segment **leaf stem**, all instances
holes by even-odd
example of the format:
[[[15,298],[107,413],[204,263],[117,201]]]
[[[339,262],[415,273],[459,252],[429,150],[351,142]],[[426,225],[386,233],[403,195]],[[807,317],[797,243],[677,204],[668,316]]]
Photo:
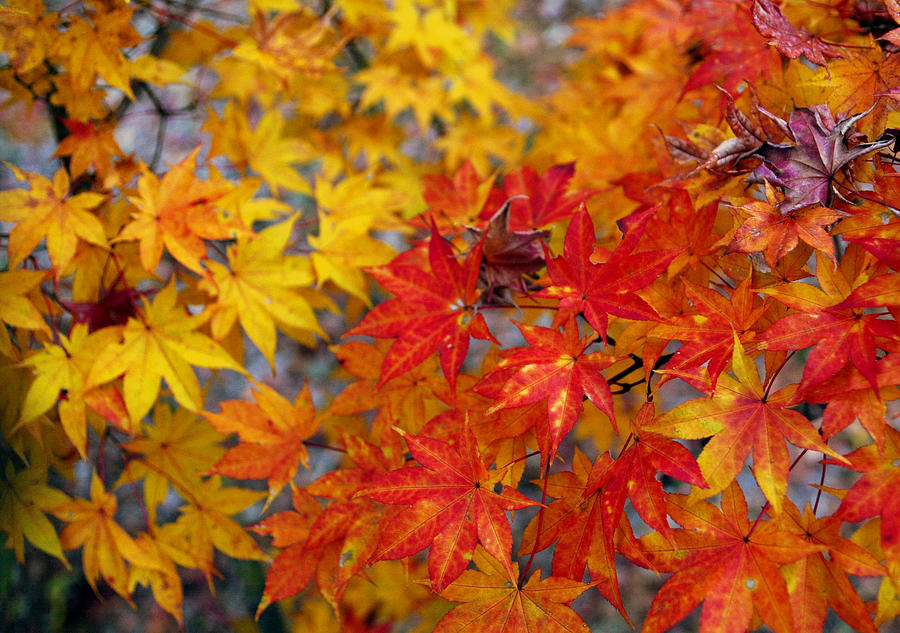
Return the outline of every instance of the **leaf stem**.
[[[764,392],[763,401],[767,400],[775,380],[778,375],[796,352],[796,350],[791,350],[776,370],[772,374],[771,376],[767,376]]]
[[[496,470],[503,470],[508,468],[514,464],[518,462],[540,454],[540,451],[532,451],[509,462],[503,466],[499,466]]]
[[[303,445],[310,447],[323,449],[343,453],[348,453],[346,449],[325,444],[304,440]]]

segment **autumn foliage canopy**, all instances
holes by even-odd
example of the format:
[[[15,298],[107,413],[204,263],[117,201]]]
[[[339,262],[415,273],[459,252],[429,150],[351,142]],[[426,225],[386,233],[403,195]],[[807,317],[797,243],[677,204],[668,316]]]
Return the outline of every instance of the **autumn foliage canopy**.
[[[704,633],[741,633],[765,625],[777,633],[818,633],[835,617],[861,633],[890,630],[900,613],[900,221],[900,4],[893,0],[636,0],[617,10],[562,23],[567,51],[543,67],[527,47],[513,0],[199,0],[6,1],[0,8],[0,126],[4,131],[0,229],[0,539],[21,564],[37,556],[76,570],[98,594],[132,600],[151,594],[172,627],[183,624],[185,574],[200,574],[213,590],[223,558],[261,561],[266,577],[255,617],[275,610],[298,631],[577,632],[606,630],[604,621],[660,633],[687,622]],[[628,602],[631,582],[650,583],[645,605]]]

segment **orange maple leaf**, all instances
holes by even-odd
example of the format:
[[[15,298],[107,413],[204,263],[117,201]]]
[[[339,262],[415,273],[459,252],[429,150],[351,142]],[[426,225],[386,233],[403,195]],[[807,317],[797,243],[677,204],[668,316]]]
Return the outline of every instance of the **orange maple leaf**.
[[[240,400],[230,400],[221,403],[222,413],[203,413],[216,430],[224,434],[237,433],[242,441],[229,450],[212,468],[212,472],[238,479],[267,479],[269,490],[269,502],[297,473],[298,461],[308,468],[308,452],[304,443],[318,428],[311,395],[306,384],[292,404],[267,385],[256,383],[254,394],[256,405]]]
[[[660,633],[669,629],[682,619],[702,600],[701,631],[746,632],[755,611],[761,619],[778,633],[793,633],[794,626],[787,586],[778,567],[824,550],[825,546],[812,543],[780,528],[771,521],[759,521],[751,525],[744,495],[737,483],[733,482],[722,492],[721,509],[705,501],[693,504],[684,495],[668,495],[667,513],[684,528],[673,532],[676,545],[671,545],[656,532],[641,538],[642,545],[653,558],[658,571],[674,572],[657,593],[646,617],[642,633]]]
[[[138,197],[128,198],[137,208],[130,223],[125,226],[114,241],[139,241],[141,263],[145,270],[152,273],[156,269],[165,248],[177,260],[198,274],[205,273],[200,261],[206,258],[205,238],[211,240],[232,238],[240,227],[235,219],[226,219],[217,204],[222,204],[223,198],[235,188],[232,184],[220,177],[205,181],[198,180],[193,173],[199,147],[166,172],[162,179],[142,165],[142,176],[138,183]]]
[[[441,592],[441,596],[451,601],[463,603],[451,610],[438,624],[433,633],[517,633],[521,631],[540,631],[550,633],[588,633],[589,629],[580,616],[567,606],[592,585],[565,578],[552,576],[542,580],[540,571],[534,573],[522,587],[518,582],[518,563],[510,568],[495,559],[480,547],[472,557],[479,569],[469,569]]]

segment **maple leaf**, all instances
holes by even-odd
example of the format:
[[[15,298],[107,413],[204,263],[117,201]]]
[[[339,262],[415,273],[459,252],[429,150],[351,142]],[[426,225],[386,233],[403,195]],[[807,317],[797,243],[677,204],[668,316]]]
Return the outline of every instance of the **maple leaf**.
[[[479,282],[488,289],[484,301],[489,304],[497,294],[509,294],[510,289],[524,294],[529,291],[523,276],[533,273],[545,267],[544,254],[539,244],[550,238],[550,232],[538,230],[524,231],[510,231],[510,211],[513,200],[508,200],[490,219],[485,230],[470,228],[469,232],[481,241],[483,258]],[[508,303],[512,303],[507,297],[502,297]]]
[[[482,259],[480,245],[473,247],[461,265],[457,260],[450,245],[437,231],[433,224],[428,250],[431,273],[412,265],[397,262],[368,271],[380,284],[397,296],[377,306],[344,336],[368,335],[380,338],[396,338],[384,359],[378,387],[421,364],[435,351],[439,351],[442,370],[453,390],[469,347],[470,335],[487,340],[494,340],[481,313],[477,309],[476,304],[480,296],[477,285],[480,264]]]
[[[568,219],[581,205],[599,191],[593,189],[572,191],[567,192],[575,171],[575,162],[553,166],[541,176],[532,168],[526,167],[508,174],[503,178],[503,192],[506,200],[510,201],[509,228],[514,231],[525,231],[534,230],[552,223]],[[487,219],[494,215],[494,211],[486,207],[482,212],[482,218]]]
[[[871,152],[890,145],[893,139],[882,139],[871,142],[858,142],[855,123],[870,113],[871,109],[836,122],[828,105],[817,105],[809,108],[799,108],[792,111],[786,125],[793,137],[794,144],[772,144],[767,141],[754,153],[765,161],[752,174],[757,181],[766,181],[785,189],[785,199],[778,205],[782,215],[809,205],[831,206],[836,191],[835,180],[838,174],[854,160]]]
[[[99,76],[106,80],[110,85],[120,90],[134,102],[135,98],[130,86],[129,63],[120,50],[140,43],[143,38],[130,23],[134,10],[131,6],[101,12],[102,20],[92,10],[89,14],[91,21],[77,15],[70,15],[68,29],[57,38],[53,45],[53,54],[69,59],[67,66],[74,91],[87,94]]]
[[[250,237],[240,237],[226,251],[228,265],[207,259],[208,277],[200,281],[198,287],[214,296],[216,301],[211,306],[210,326],[213,338],[221,340],[226,337],[237,320],[249,337],[275,369],[276,323],[289,332],[313,332],[325,338],[325,334],[319,325],[308,296],[300,291],[312,284],[313,276],[309,258],[284,254],[292,233],[293,221],[288,220],[266,228]]]
[[[696,209],[688,192],[683,189],[676,189],[661,205],[655,195],[652,203],[634,213],[640,216],[648,207],[653,209],[653,223],[666,228],[662,231],[644,231],[641,237],[641,250],[662,252],[673,251],[678,252],[667,266],[666,273],[670,279],[689,266],[692,271],[701,266],[714,262],[721,246],[722,234],[715,226],[720,202],[715,200]]]
[[[517,582],[518,564],[514,563],[512,568],[499,562],[488,552],[480,548],[475,551],[473,559],[479,569],[466,569],[460,577],[441,591],[441,596],[449,600],[461,603],[443,617],[435,629],[435,633],[453,633],[489,631],[493,633],[515,633],[521,631],[545,631],[549,633],[588,633],[589,629],[580,616],[567,606],[591,586],[578,581],[552,576],[542,580],[540,571],[533,574],[523,586]]]
[[[665,512],[665,500],[662,486],[656,477],[660,472],[700,488],[707,487],[699,466],[691,453],[682,445],[647,429],[652,427],[655,411],[653,404],[649,402],[643,405],[631,425],[631,440],[610,467],[609,479],[603,491],[603,518],[607,532],[612,532],[621,520],[626,498],[630,498],[637,512],[646,523],[665,536],[669,534],[670,530]]]
[[[810,61],[821,66],[827,65],[827,58],[839,58],[844,56],[843,51],[838,47],[823,41],[815,37],[804,28],[798,29],[791,24],[778,5],[770,0],[754,0],[751,10],[753,24],[763,37],[771,38],[770,43],[774,45],[779,52],[792,59],[796,59],[803,55]]]
[[[742,222],[727,248],[728,252],[764,252],[765,259],[770,268],[775,268],[777,262],[795,248],[800,240],[823,252],[836,263],[833,240],[824,227],[834,223],[842,216],[836,212],[823,206],[805,206],[782,212],[778,207],[783,198],[766,180],[766,193],[767,201],[755,201],[732,210],[736,220]]]
[[[123,397],[132,421],[138,421],[149,411],[159,391],[159,380],[164,377],[177,402],[194,411],[202,409],[202,398],[198,382],[191,365],[215,368],[227,368],[240,372],[245,372],[218,344],[208,337],[194,330],[208,319],[208,313],[193,315],[176,305],[177,293],[174,281],[161,290],[138,318],[129,319],[122,332],[123,341],[115,345],[108,345],[96,355],[86,382],[86,388],[103,384],[123,374]]]
[[[283,138],[282,133],[286,123],[278,108],[268,109],[252,131],[247,116],[231,101],[226,106],[221,118],[212,110],[203,127],[214,137],[210,153],[214,155],[223,154],[238,168],[244,170],[249,169],[259,174],[274,194],[278,194],[280,188],[306,193],[312,189],[306,179],[293,167],[292,163],[305,163],[318,157],[314,150],[307,142],[297,138]]]
[[[17,179],[25,181],[30,185],[30,191],[17,189],[0,193],[0,221],[15,223],[10,232],[8,248],[9,268],[14,270],[46,237],[46,247],[57,278],[64,273],[73,259],[80,240],[106,249],[107,241],[102,223],[91,210],[103,203],[108,197],[100,193],[86,192],[70,196],[70,182],[66,170],[60,169],[55,173],[52,182],[43,176],[27,173],[9,164]]]
[[[273,536],[273,545],[284,548],[275,558],[267,573],[264,592],[257,609],[257,617],[273,602],[286,598],[302,591],[313,577],[321,554],[314,550],[308,550],[305,546],[312,524],[323,510],[314,497],[303,489],[292,485],[292,510],[283,511],[269,517],[249,528],[254,533]]]
[[[489,415],[504,408],[523,406],[547,399],[548,421],[538,421],[538,440],[544,463],[552,462],[560,443],[573,427],[583,409],[583,400],[586,396],[615,423],[615,416],[610,388],[601,371],[616,362],[618,358],[601,352],[585,353],[595,342],[595,336],[580,337],[574,317],[570,317],[561,333],[555,329],[516,323],[528,345],[503,351],[504,357],[484,380],[502,372],[506,379],[498,400],[485,413]]]
[[[230,516],[245,512],[247,508],[265,497],[266,493],[234,487],[222,487],[221,477],[214,476],[190,488],[186,496],[189,503],[179,509],[181,514],[175,522],[166,524],[167,534],[159,539],[175,562],[182,566],[199,568],[205,575],[211,588],[214,569],[214,548],[233,558],[262,561],[269,560],[268,556],[261,550],[251,535]]]
[[[495,200],[501,193],[494,186],[494,176],[482,180],[471,161],[466,160],[456,171],[451,179],[441,174],[428,174],[423,177],[423,196],[430,209],[429,217],[442,230],[453,230],[458,224],[473,225],[478,218],[490,213],[490,209],[498,208],[502,203]]]
[[[642,633],[660,633],[674,626],[702,601],[701,631],[746,631],[750,625],[754,612],[777,633],[792,633],[795,629],[787,586],[778,566],[796,561],[825,549],[779,527],[771,521],[758,521],[751,526],[744,494],[735,481],[722,490],[721,510],[707,502],[691,503],[685,495],[667,495],[667,513],[684,529],[672,531],[677,545],[669,545],[655,533],[642,538],[642,543],[660,564],[660,571],[674,572],[657,593],[644,622]]]
[[[511,550],[512,544],[511,528],[503,510],[516,510],[537,504],[514,490],[505,490],[500,494],[493,492],[493,488],[503,474],[504,469],[489,471],[485,466],[471,429],[466,425],[455,446],[424,436],[412,435],[396,429],[406,440],[412,456],[420,465],[391,471],[358,493],[385,503],[410,506],[384,526],[377,558],[403,558],[431,546],[429,557],[429,572],[434,590],[440,592],[464,571],[477,542],[504,564],[512,576]]]
[[[220,177],[206,181],[196,180],[194,172],[199,146],[180,162],[167,171],[161,179],[145,166],[141,167],[142,175],[138,183],[138,196],[128,199],[136,206],[137,211],[115,239],[116,242],[138,240],[140,245],[140,259],[145,270],[151,273],[158,267],[164,248],[176,259],[193,271],[201,275],[205,272],[200,260],[206,259],[206,246],[203,239],[230,239],[240,226],[233,220],[226,220],[216,205],[235,188],[230,183]]]
[[[758,79],[768,77],[781,68],[781,58],[767,43],[753,25],[747,7],[742,3],[734,3],[723,0],[712,0],[705,2],[693,4],[686,17],[687,23],[693,25],[701,41],[701,61],[692,71],[683,89],[684,93],[703,87],[719,80],[728,92],[734,93],[742,80],[754,84]]]
[[[390,346],[386,341],[378,341],[373,345],[359,341],[347,341],[331,348],[342,367],[351,375],[360,379],[350,384],[337,395],[329,408],[329,413],[337,415],[350,415],[374,409],[378,412],[373,427],[385,431],[379,441],[388,442],[396,438],[399,450],[399,439],[390,429],[395,422],[390,418],[401,418],[407,431],[419,432],[428,420],[447,408],[436,394],[447,390],[448,383],[440,368],[438,359],[432,355],[421,364],[409,371],[387,381],[379,388],[382,375],[381,368]]]
[[[134,563],[129,567],[128,584],[128,591],[132,594],[138,584],[147,586],[152,589],[154,598],[159,605],[173,616],[179,625],[183,624],[182,608],[183,598],[183,587],[174,562],[165,552],[162,545],[143,532],[135,540],[136,544],[153,560],[154,565],[150,566]]]
[[[306,384],[292,404],[267,385],[256,384],[254,394],[257,405],[238,400],[230,400],[221,403],[222,413],[203,413],[215,429],[224,434],[237,433],[241,442],[232,448],[212,467],[212,472],[239,479],[268,479],[269,503],[296,474],[298,460],[309,469],[308,453],[304,444],[305,440],[314,434],[318,428],[311,395]]]
[[[196,413],[180,407],[174,410],[168,405],[157,400],[152,412],[153,424],[141,424],[141,435],[121,445],[127,456],[124,469],[114,487],[143,480],[143,499],[152,522],[156,521],[157,508],[168,498],[171,482],[182,495],[188,495],[202,482],[202,477],[215,463],[226,450],[220,445],[224,437]]]
[[[85,325],[75,325],[69,335],[58,334],[59,344],[48,343],[41,351],[28,356],[21,364],[32,369],[35,376],[25,396],[20,415],[21,422],[28,423],[57,405],[61,424],[66,435],[84,459],[87,455],[87,432],[86,395],[92,388],[87,383],[88,373],[96,357],[119,340],[119,328],[110,328],[89,334]],[[119,422],[119,426],[130,429],[127,419]]]
[[[654,328],[653,334],[661,338],[683,341],[681,346],[666,365],[666,370],[680,370],[700,367],[706,362],[712,389],[716,388],[719,375],[724,371],[733,354],[734,334],[737,333],[742,344],[747,344],[755,340],[759,322],[770,308],[764,303],[757,302],[751,289],[751,278],[747,277],[733,291],[729,300],[714,290],[684,281],[684,293],[691,301],[698,314],[676,315]]]
[[[357,217],[343,218],[331,218],[320,209],[319,214],[318,235],[307,237],[310,246],[316,250],[309,256],[317,277],[317,287],[330,280],[338,287],[355,295],[368,305],[371,305],[368,283],[362,272],[361,268],[383,265],[388,262],[395,256],[396,252],[391,246],[368,235],[369,227]]]
[[[633,220],[633,234],[616,248],[605,263],[597,264],[590,259],[596,242],[593,222],[586,208],[582,205],[569,225],[566,234],[563,256],[547,259],[547,268],[553,284],[535,295],[539,297],[560,299],[553,325],[558,326],[575,314],[582,313],[601,338],[605,339],[609,315],[636,320],[658,320],[658,314],[635,291],[645,287],[658,277],[681,251],[681,249],[633,253],[636,238],[649,218],[648,211]]]
[[[724,490],[739,473],[752,448],[755,479],[776,513],[780,512],[787,489],[789,458],[785,440],[804,448],[824,453],[839,460],[840,456],[824,443],[816,430],[802,414],[787,408],[793,404],[797,386],[790,385],[774,393],[764,390],[754,363],[744,352],[743,348],[735,333],[732,369],[737,380],[726,374],[720,376],[717,388],[712,397],[691,400],[658,417],[648,430],[671,437],[690,439],[712,436],[697,460],[709,490],[694,489],[692,496],[706,498]]]
[[[524,532],[520,552],[529,553],[544,550],[556,541],[552,565],[553,575],[574,580],[582,580],[586,564],[598,590],[620,613],[627,622],[631,623],[623,603],[619,586],[616,565],[616,545],[615,541],[617,524],[604,520],[610,513],[604,512],[603,491],[612,474],[613,461],[609,453],[600,454],[593,464],[577,446],[572,461],[572,470],[553,473],[546,480],[546,494],[557,498],[529,523]]]
[[[60,541],[64,549],[75,549],[83,546],[82,563],[86,580],[95,592],[97,577],[102,577],[110,587],[127,599],[130,594],[127,587],[128,575],[125,564],[126,558],[130,563],[151,567],[155,566],[155,561],[145,552],[136,543],[114,519],[118,507],[115,495],[106,491],[100,478],[94,473],[91,480],[90,499],[73,499],[53,508],[53,515],[67,523],[60,534]]]
[[[42,271],[16,269],[0,272],[0,296],[4,297],[0,305],[0,321],[14,327],[24,328],[50,334],[50,330],[41,313],[29,296],[35,290],[39,288],[41,283],[46,277],[46,273]],[[8,353],[4,348],[0,344],[0,351]]]
[[[783,567],[782,572],[786,579],[797,633],[818,633],[822,631],[826,620],[828,605],[857,632],[876,633],[876,629],[862,600],[847,578],[846,573],[864,576],[884,576],[884,569],[872,555],[855,543],[840,536],[841,521],[834,516],[817,518],[808,503],[802,514],[792,502],[786,500],[783,513],[774,519],[781,528],[802,538],[811,543],[827,547],[829,558],[825,557],[823,552],[817,552]]]
[[[4,463],[3,477],[0,481],[0,529],[7,534],[5,546],[14,550],[16,559],[19,564],[24,564],[25,539],[39,549],[57,558],[68,570],[69,564],[64,555],[57,532],[45,513],[69,501],[69,497],[57,488],[47,485],[46,480],[46,467],[39,464],[31,464],[28,468],[15,472],[11,459]]]
[[[877,516],[881,518],[881,544],[890,577],[896,586],[900,581],[900,496],[896,495],[900,481],[900,432],[890,426],[886,426],[883,452],[875,444],[862,447],[845,456],[850,468],[864,474],[847,492],[834,516],[842,521],[855,522]]]
[[[817,268],[820,289],[808,284],[794,283],[766,289],[765,292],[800,312],[789,313],[760,334],[759,343],[763,349],[780,350],[803,349],[814,345],[807,359],[800,387],[802,391],[834,375],[849,361],[867,378],[872,386],[877,389],[875,366],[875,337],[894,338],[897,324],[878,313],[866,313],[865,308],[876,304],[879,300],[896,301],[896,283],[891,275],[876,278],[852,291],[843,270],[831,271],[831,264],[819,258]],[[851,261],[845,255],[844,262]]]
[[[70,176],[76,178],[85,172],[92,166],[97,174],[104,176],[111,171],[113,164],[113,157],[123,155],[113,135],[115,127],[109,124],[96,124],[92,121],[87,122],[65,119],[61,122],[70,133],[60,142],[53,156],[70,156]]]
[[[888,121],[891,99],[883,99],[882,95],[890,95],[900,83],[900,58],[893,54],[884,54],[876,42],[869,39],[860,41],[859,47],[846,47],[844,59],[834,60],[807,81],[806,86],[819,90],[819,99],[826,101],[835,113],[871,111],[871,116],[861,123],[862,131],[871,138],[880,135]]]
[[[848,365],[832,377],[804,391],[803,396],[807,402],[827,404],[822,420],[822,434],[826,439],[835,435],[858,419],[861,424],[873,439],[879,450],[883,450],[888,420],[887,402],[900,398],[900,354],[894,352],[875,362],[875,374],[877,390],[859,370],[852,365]]]
[[[382,449],[357,436],[344,433],[342,437],[347,455],[355,464],[356,468],[341,468],[325,474],[304,489],[293,486],[293,510],[278,513],[251,527],[254,532],[273,536],[273,545],[285,548],[275,559],[267,574],[266,587],[257,613],[261,613],[271,602],[296,594],[315,576],[321,593],[336,610],[350,579],[372,562],[380,537],[380,529],[373,529],[373,525],[379,526],[384,514],[382,504],[354,495],[398,465],[399,457],[390,459]],[[337,500],[323,509],[313,496]]]
[[[846,210],[859,212],[841,222],[836,229],[844,239],[860,245],[894,270],[900,270],[900,254],[895,246],[900,237],[900,218],[893,214],[889,217],[888,223],[884,223],[883,207],[879,206],[874,208],[864,209],[851,208]],[[877,169],[874,180],[874,190],[869,195],[876,201],[890,207],[890,200],[900,199],[900,174],[882,164],[876,159]]]

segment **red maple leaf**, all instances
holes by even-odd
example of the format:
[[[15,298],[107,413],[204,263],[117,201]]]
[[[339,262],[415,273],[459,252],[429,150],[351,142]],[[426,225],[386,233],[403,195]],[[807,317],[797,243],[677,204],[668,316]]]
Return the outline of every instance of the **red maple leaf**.
[[[486,413],[489,415],[504,408],[523,406],[547,399],[548,421],[539,418],[537,432],[539,446],[545,464],[552,461],[562,440],[571,430],[581,413],[585,395],[616,424],[610,387],[601,371],[616,362],[616,357],[598,352],[587,353],[587,349],[595,343],[595,336],[579,337],[578,327],[574,318],[570,318],[561,333],[555,329],[515,323],[529,345],[505,350],[503,358],[483,380],[490,383],[498,373],[506,377],[499,399]]]
[[[380,304],[370,311],[361,322],[347,332],[345,336],[367,335],[379,338],[396,338],[384,359],[378,387],[421,364],[435,352],[439,352],[442,369],[453,389],[469,348],[470,336],[494,341],[482,314],[475,306],[481,294],[477,285],[482,256],[482,244],[476,244],[460,265],[450,245],[437,231],[433,224],[428,250],[430,273],[410,264],[394,262],[390,265],[367,270],[371,275],[396,297]]]
[[[506,175],[503,181],[504,198],[511,201],[510,229],[514,231],[538,229],[549,224],[568,219],[578,206],[597,193],[595,189],[572,191],[567,191],[575,171],[575,162],[553,166],[541,176],[532,168],[527,166]],[[489,219],[497,209],[488,207],[482,213],[482,219]]]
[[[895,352],[875,362],[876,390],[862,373],[852,365],[848,365],[832,377],[812,387],[804,392],[804,398],[807,402],[827,404],[822,421],[822,434],[826,439],[835,435],[858,419],[880,449],[884,449],[885,435],[888,424],[887,402],[900,398],[900,353]]]
[[[684,292],[693,304],[698,314],[676,315],[654,329],[654,335],[665,339],[679,340],[683,343],[666,366],[666,370],[680,370],[697,368],[706,363],[711,381],[711,389],[715,389],[719,376],[732,358],[735,331],[744,345],[756,339],[757,332],[754,326],[766,312],[768,307],[765,302],[759,303],[750,286],[751,278],[747,277],[732,292],[730,300],[713,290],[684,281]]]
[[[678,480],[703,488],[707,487],[698,465],[692,454],[682,445],[647,429],[654,419],[655,411],[653,404],[648,402],[644,404],[632,422],[630,441],[612,464],[608,482],[603,491],[603,517],[605,530],[611,532],[621,520],[626,498],[630,498],[637,512],[646,523],[664,535],[668,535],[670,530],[665,512],[665,501],[662,486],[657,479],[658,473],[664,473]]]
[[[546,494],[557,498],[532,519],[524,532],[520,553],[540,552],[555,543],[552,567],[553,575],[574,580],[582,580],[586,565],[600,593],[616,607],[626,621],[631,622],[623,603],[619,586],[616,567],[616,526],[609,530],[603,520],[602,492],[612,473],[611,468],[613,461],[608,453],[601,454],[593,463],[576,447],[572,463],[572,470],[553,473],[546,479]]]
[[[776,350],[797,350],[813,346],[805,364],[800,390],[804,390],[834,375],[850,361],[866,378],[877,392],[876,357],[876,337],[897,338],[897,321],[883,318],[884,313],[872,313],[865,308],[875,306],[896,305],[900,295],[895,274],[879,276],[861,285],[851,292],[849,282],[842,269],[833,272],[831,262],[819,258],[817,267],[820,289],[809,284],[795,283],[770,288],[764,291],[798,311],[784,316],[760,335],[759,341],[762,348]],[[843,262],[852,261],[845,255]]]
[[[547,258],[547,268],[553,284],[535,296],[560,299],[553,325],[558,326],[574,315],[581,313],[604,340],[608,324],[608,314],[634,320],[656,320],[659,316],[650,305],[634,292],[645,287],[661,274],[682,249],[633,252],[638,239],[652,212],[647,210],[640,217],[632,216],[626,236],[604,264],[594,263],[591,258],[596,241],[593,222],[583,204],[570,223],[566,233],[563,257]]]
[[[872,517],[881,517],[881,543],[889,574],[895,584],[900,581],[900,489],[900,432],[887,425],[883,452],[875,444],[862,447],[846,455],[852,469],[864,474],[845,495],[834,517],[843,521],[856,522]]]
[[[383,526],[381,540],[375,560],[404,558],[431,546],[429,557],[429,574],[435,591],[440,592],[464,572],[478,541],[512,573],[511,553],[512,537],[509,521],[504,511],[520,509],[537,504],[514,490],[504,490],[500,495],[492,491],[506,469],[488,470],[484,464],[476,440],[467,424],[455,446],[426,436],[409,434],[397,429],[406,440],[412,456],[421,465],[402,468],[388,473],[358,493],[385,503],[408,506]]]

